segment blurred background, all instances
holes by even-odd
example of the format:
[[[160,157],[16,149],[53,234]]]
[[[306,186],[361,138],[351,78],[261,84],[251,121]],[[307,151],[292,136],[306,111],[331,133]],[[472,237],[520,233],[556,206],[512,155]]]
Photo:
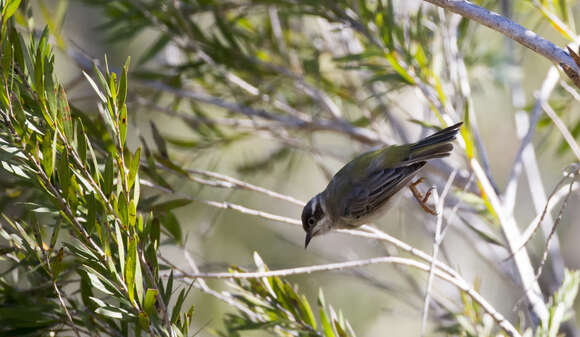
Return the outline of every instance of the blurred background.
[[[516,126],[517,111],[533,117],[534,103],[552,65],[544,58],[475,23],[469,22],[421,1],[159,1],[73,1],[47,0],[33,2],[37,28],[48,24],[56,42],[56,75],[65,86],[71,103],[97,116],[96,96],[82,76],[83,61],[108,62],[110,69],[119,69],[131,57],[128,100],[129,121],[128,144],[132,150],[145,145],[158,150],[163,143],[172,162],[182,168],[218,172],[305,202],[325,187],[332,175],[350,159],[374,147],[415,141],[435,131],[432,127],[467,119],[476,143],[476,157],[483,163],[500,196],[504,197],[521,142]],[[397,254],[397,249],[378,241],[337,233],[315,238],[305,251],[303,228],[227,209],[216,208],[200,202],[192,202],[173,210],[181,230],[181,241],[169,240],[162,248],[162,256],[187,270],[186,249],[203,272],[225,271],[231,264],[254,271],[253,253],[257,251],[271,270]],[[441,192],[453,167],[459,171],[444,212],[458,212],[459,217],[445,216],[444,225],[449,226],[439,256],[469,281],[477,284],[482,295],[510,320],[517,322],[527,305],[511,262],[502,260],[508,255],[499,225],[487,211],[470,168],[463,138],[457,143],[453,156],[428,166],[421,174],[426,180],[422,190],[433,185]],[[309,274],[288,277],[313,304],[321,287],[327,302],[343,313],[358,336],[419,336],[427,273],[383,264],[353,270]],[[541,179],[530,184],[525,172],[518,176],[513,213],[522,232],[538,214],[529,185],[541,184],[547,196],[561,179],[566,166],[577,160],[547,116],[540,114],[532,142]],[[161,169],[159,176],[175,191],[161,196],[144,186],[142,199],[168,200],[184,197],[224,202],[299,220],[302,207],[250,191],[211,187]],[[517,1],[475,1],[480,5],[508,16],[561,47],[570,42],[562,27],[572,31],[580,9],[575,1]],[[431,254],[436,218],[424,212],[406,189],[395,207],[374,224],[378,229]],[[573,193],[557,229],[561,259],[568,270],[580,267],[578,195]],[[223,331],[223,315],[236,309],[194,289],[186,301],[195,305],[194,323],[201,336],[212,336],[211,330]],[[457,289],[437,280],[432,291],[437,305],[430,312],[429,335],[446,335],[450,332],[441,329],[450,312],[463,311]],[[563,75],[547,99],[575,136],[580,133],[577,103]],[[187,96],[184,92],[193,92],[270,114],[266,117],[242,113]],[[545,247],[545,236],[537,233],[527,247],[534,267],[539,265]],[[556,287],[551,258],[539,280],[548,297]],[[209,286],[217,290],[232,290],[223,280],[209,280]],[[240,332],[242,336],[269,336],[260,330]],[[556,27],[546,12],[562,19]],[[561,200],[552,212],[555,219]],[[295,120],[308,120],[301,126]]]

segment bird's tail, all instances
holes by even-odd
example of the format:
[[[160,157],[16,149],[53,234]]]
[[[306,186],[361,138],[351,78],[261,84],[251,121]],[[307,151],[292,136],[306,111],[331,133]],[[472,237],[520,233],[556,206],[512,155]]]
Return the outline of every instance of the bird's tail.
[[[463,122],[461,122],[441,130],[411,145],[409,160],[413,162],[422,161],[437,158],[447,157],[453,149],[453,145],[451,143],[456,137]]]

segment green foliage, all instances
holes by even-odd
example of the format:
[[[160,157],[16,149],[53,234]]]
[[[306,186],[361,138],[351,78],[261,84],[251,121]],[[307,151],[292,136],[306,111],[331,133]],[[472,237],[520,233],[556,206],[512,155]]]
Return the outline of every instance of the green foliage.
[[[77,333],[91,330],[91,335],[139,335],[144,331],[157,336],[187,336],[193,308],[182,308],[183,299],[172,307],[173,292],[164,288],[157,261],[160,238],[159,226],[175,226],[168,209],[162,218],[139,211],[140,183],[138,176],[140,161],[140,149],[132,151],[126,146],[127,122],[128,61],[119,77],[108,69],[94,68],[96,80],[85,73],[87,79],[97,94],[104,112],[103,119],[93,119],[69,104],[65,91],[53,74],[54,59],[47,29],[37,38],[25,39],[16,28],[12,17],[19,2],[10,0],[2,10],[4,23],[0,42],[2,69],[0,80],[0,165],[20,190],[12,199],[28,204],[27,210],[20,216],[5,208],[2,221],[9,226],[0,228],[0,235],[8,245],[0,258],[8,263],[8,269],[0,275],[0,334],[5,335],[46,335],[47,331],[65,331]],[[94,131],[107,130],[105,135]]]
[[[442,324],[439,330],[449,335],[455,335],[463,337],[487,337],[508,336],[503,332],[498,332],[492,317],[483,311],[479,305],[464,292],[461,292],[461,299],[463,311],[453,314],[454,320]],[[474,287],[477,291],[479,288],[479,282],[477,282]]]
[[[580,271],[572,271],[566,270],[565,278],[561,286],[550,299],[548,303],[549,309],[549,319],[547,325],[537,329],[535,336],[538,337],[555,337],[559,336],[559,330],[562,324],[574,315],[573,305],[578,293],[578,289],[580,285]]]
[[[249,330],[265,330],[277,336],[282,336],[343,337],[354,337],[355,335],[350,325],[343,316],[341,312],[336,313],[332,307],[326,304],[322,290],[320,289],[317,303],[319,310],[319,320],[318,322],[306,297],[298,292],[298,288],[285,280],[278,277],[265,277],[253,279],[235,279],[229,285],[234,288],[233,296],[239,299],[244,309],[239,308],[236,314],[226,314],[224,321],[226,331],[218,333],[222,336],[240,336],[241,332]],[[254,253],[254,259],[259,272],[267,271],[268,267],[262,260],[258,253]],[[230,271],[243,272],[241,268],[235,267]]]

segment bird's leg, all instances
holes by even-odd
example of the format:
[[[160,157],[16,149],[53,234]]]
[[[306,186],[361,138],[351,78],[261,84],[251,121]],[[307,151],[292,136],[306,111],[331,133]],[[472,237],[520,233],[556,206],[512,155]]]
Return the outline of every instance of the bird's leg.
[[[429,199],[432,193],[435,188],[434,186],[431,186],[425,194],[423,199],[422,202],[422,203],[426,203]]]
[[[422,208],[428,213],[437,216],[437,212],[434,208],[427,205],[427,201],[429,200],[431,194],[434,189],[434,187],[429,188],[429,189],[424,195],[418,190],[416,186],[421,183],[424,179],[421,177],[416,180],[417,181],[410,183],[409,187],[413,195]]]

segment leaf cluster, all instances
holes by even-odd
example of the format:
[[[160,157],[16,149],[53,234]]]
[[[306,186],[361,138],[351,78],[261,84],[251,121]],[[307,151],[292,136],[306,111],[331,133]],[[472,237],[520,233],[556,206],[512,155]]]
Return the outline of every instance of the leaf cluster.
[[[57,332],[62,330],[91,335],[140,335],[144,332],[162,336],[187,336],[193,307],[181,311],[183,292],[175,305],[171,278],[165,284],[159,272],[157,257],[163,228],[171,221],[170,211],[154,213],[138,207],[141,194],[139,173],[141,148],[131,151],[126,144],[128,119],[126,99],[128,62],[119,74],[94,66],[95,78],[84,73],[99,98],[100,116],[93,118],[71,105],[62,86],[54,76],[54,58],[47,28],[37,37],[23,35],[16,26],[14,17],[20,1],[3,2],[2,16],[0,94],[0,161],[4,179],[14,186],[14,191],[2,193],[4,211],[0,233],[4,241],[0,258],[8,263],[0,275],[1,331],[3,335],[40,335],[49,330]],[[5,207],[13,202],[22,207]]]
[[[245,310],[240,310],[236,313],[226,314],[224,321],[226,331],[218,333],[222,336],[240,336],[240,332],[248,330],[263,330],[268,331],[277,336],[346,337],[354,337],[355,335],[350,325],[339,310],[338,315],[331,306],[326,304],[322,290],[320,288],[317,302],[319,319],[317,320],[305,295],[301,294],[296,287],[287,281],[278,277],[266,277],[253,279],[235,279],[229,284],[233,289],[232,296],[236,298],[251,315]],[[258,253],[254,253],[254,258],[258,271],[267,271],[268,267],[262,260]],[[232,267],[231,272],[244,272],[240,267]]]

